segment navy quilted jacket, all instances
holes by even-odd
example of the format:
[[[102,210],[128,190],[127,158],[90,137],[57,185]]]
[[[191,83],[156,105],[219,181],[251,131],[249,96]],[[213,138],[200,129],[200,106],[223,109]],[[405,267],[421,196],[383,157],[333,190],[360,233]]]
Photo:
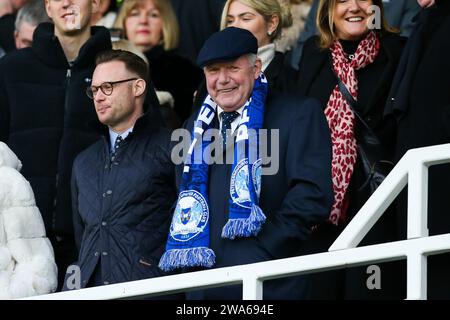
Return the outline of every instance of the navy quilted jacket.
[[[72,175],[72,201],[74,220],[75,239],[80,250],[78,264],[81,270],[81,286],[85,288],[94,272],[97,279],[100,270],[102,284],[114,283],[148,278],[164,275],[157,266],[165,245],[171,219],[171,211],[176,198],[176,192],[174,180],[174,168],[170,158],[170,136],[166,130],[158,127],[149,115],[145,115],[136,122],[133,132],[122,142],[113,162],[110,161],[110,151],[108,131],[105,125],[103,138],[81,153],[75,160]]]

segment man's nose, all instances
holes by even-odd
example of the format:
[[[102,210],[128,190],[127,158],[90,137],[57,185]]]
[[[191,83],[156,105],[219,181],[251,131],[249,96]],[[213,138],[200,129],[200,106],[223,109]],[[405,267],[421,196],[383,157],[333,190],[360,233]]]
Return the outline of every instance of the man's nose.
[[[228,73],[225,68],[222,68],[219,72],[219,74],[218,79],[219,83],[225,83],[229,81],[229,78]]]

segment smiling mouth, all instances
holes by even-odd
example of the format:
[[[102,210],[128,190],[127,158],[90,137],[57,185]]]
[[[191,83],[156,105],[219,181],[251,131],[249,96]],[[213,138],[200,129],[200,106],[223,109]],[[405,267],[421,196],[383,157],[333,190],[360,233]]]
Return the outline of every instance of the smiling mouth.
[[[360,22],[364,20],[362,17],[352,17],[344,19],[348,22]]]
[[[72,12],[68,12],[62,15],[62,18],[72,17],[76,16],[76,12],[74,11],[70,11]]]
[[[221,89],[218,90],[219,93],[227,93],[232,92],[235,88],[234,86],[233,88]]]

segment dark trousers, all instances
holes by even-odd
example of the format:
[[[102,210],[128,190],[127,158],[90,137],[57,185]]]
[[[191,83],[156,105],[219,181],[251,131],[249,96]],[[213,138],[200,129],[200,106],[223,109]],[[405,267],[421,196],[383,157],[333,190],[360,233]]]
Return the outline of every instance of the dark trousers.
[[[58,283],[57,292],[61,291],[68,266],[72,264],[77,261],[78,255],[78,251],[75,244],[74,238],[71,236],[58,237],[51,235],[49,238],[53,247],[55,256],[55,260],[58,270]]]

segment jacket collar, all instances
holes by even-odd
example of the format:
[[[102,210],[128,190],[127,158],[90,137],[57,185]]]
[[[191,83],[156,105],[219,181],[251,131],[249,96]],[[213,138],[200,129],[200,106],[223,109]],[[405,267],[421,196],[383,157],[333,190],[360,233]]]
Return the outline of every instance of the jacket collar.
[[[268,66],[265,70],[264,73],[268,81],[271,88],[275,85],[283,67],[284,63],[284,53],[279,52],[275,52],[275,56],[274,57]]]
[[[138,118],[135,124],[132,133],[128,136],[135,136],[143,131],[147,134],[157,130],[163,126],[154,113],[156,112],[152,107],[148,107],[144,114]],[[109,138],[109,128],[105,125],[100,122],[98,118],[89,122],[88,121],[88,126],[96,132],[105,138]]]
[[[307,57],[308,59],[307,63],[302,63],[301,70],[301,75],[300,80],[298,86],[302,90],[301,94],[304,94],[309,91],[311,85],[314,79],[318,74],[323,65],[327,63],[329,59],[329,50],[319,48],[318,43],[319,37],[315,36],[306,41],[303,51],[303,57]],[[312,51],[310,55],[305,49],[309,49],[306,43],[313,42],[315,43],[311,47]]]
[[[275,46],[274,42],[269,44],[258,48],[257,56],[261,59],[263,72],[265,71],[275,56]]]
[[[51,23],[40,23],[36,29],[33,36],[33,42],[32,49],[40,59],[48,66],[70,68],[61,45],[54,33],[54,25]],[[85,44],[81,48],[78,57],[74,62],[74,66],[83,68],[89,66],[94,66],[96,55],[101,51],[112,48],[109,31],[105,28],[96,26],[91,28],[91,36]]]

